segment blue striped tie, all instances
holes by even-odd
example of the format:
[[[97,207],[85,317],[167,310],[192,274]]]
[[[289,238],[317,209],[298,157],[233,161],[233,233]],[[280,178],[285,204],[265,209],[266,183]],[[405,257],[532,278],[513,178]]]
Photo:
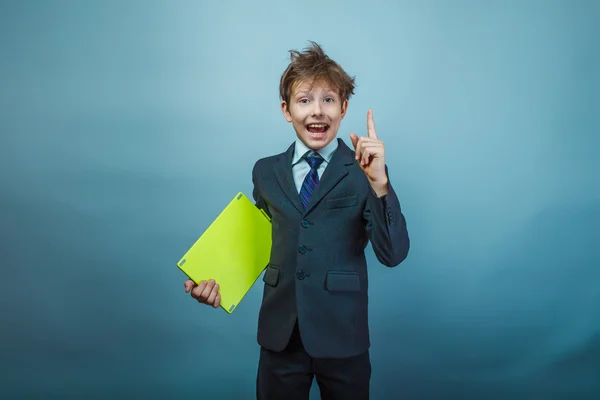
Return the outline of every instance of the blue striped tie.
[[[299,194],[303,205],[304,209],[306,209],[309,201],[317,186],[319,182],[319,177],[317,171],[320,165],[324,160],[318,153],[312,153],[315,155],[305,157],[306,161],[310,165],[311,169],[306,176],[302,186]]]

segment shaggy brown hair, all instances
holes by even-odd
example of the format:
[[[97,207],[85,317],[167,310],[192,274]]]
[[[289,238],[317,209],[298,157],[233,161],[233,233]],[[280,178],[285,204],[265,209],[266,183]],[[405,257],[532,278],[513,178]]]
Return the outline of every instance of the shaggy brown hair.
[[[342,102],[349,99],[354,93],[355,83],[355,77],[351,77],[345,72],[341,66],[327,56],[324,52],[321,46],[310,40],[311,45],[302,52],[295,50],[290,50],[290,63],[282,75],[279,88],[280,98],[288,104],[289,104],[291,94],[293,86],[298,83],[308,81],[314,82],[322,78],[337,90]]]

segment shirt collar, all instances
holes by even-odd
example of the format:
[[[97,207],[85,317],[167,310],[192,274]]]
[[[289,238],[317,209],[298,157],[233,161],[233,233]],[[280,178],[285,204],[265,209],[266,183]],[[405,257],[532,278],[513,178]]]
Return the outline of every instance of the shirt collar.
[[[294,153],[292,160],[292,166],[299,162],[306,153],[312,150],[305,145],[298,137],[295,142],[295,146]],[[331,159],[334,153],[338,146],[338,141],[336,137],[326,146],[317,152],[324,158],[324,161],[328,163]]]

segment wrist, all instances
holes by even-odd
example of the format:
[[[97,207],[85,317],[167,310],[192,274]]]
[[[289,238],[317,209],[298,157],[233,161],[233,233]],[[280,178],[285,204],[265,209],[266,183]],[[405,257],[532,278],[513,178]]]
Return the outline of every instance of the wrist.
[[[376,181],[370,181],[371,187],[377,196],[377,197],[381,197],[388,194],[389,189],[388,185],[389,181],[388,180],[386,176],[384,179]]]

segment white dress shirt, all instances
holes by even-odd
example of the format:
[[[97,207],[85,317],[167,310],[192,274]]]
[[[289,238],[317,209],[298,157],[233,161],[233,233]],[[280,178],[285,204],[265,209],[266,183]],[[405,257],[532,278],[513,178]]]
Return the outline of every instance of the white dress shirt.
[[[292,172],[297,191],[299,194],[304,180],[310,170],[310,166],[306,160],[302,157],[308,152],[314,151],[309,148],[297,137],[295,144],[294,154],[292,160]],[[317,171],[319,178],[320,179],[338,146],[338,141],[336,137],[326,146],[317,152],[324,160],[320,165]]]

